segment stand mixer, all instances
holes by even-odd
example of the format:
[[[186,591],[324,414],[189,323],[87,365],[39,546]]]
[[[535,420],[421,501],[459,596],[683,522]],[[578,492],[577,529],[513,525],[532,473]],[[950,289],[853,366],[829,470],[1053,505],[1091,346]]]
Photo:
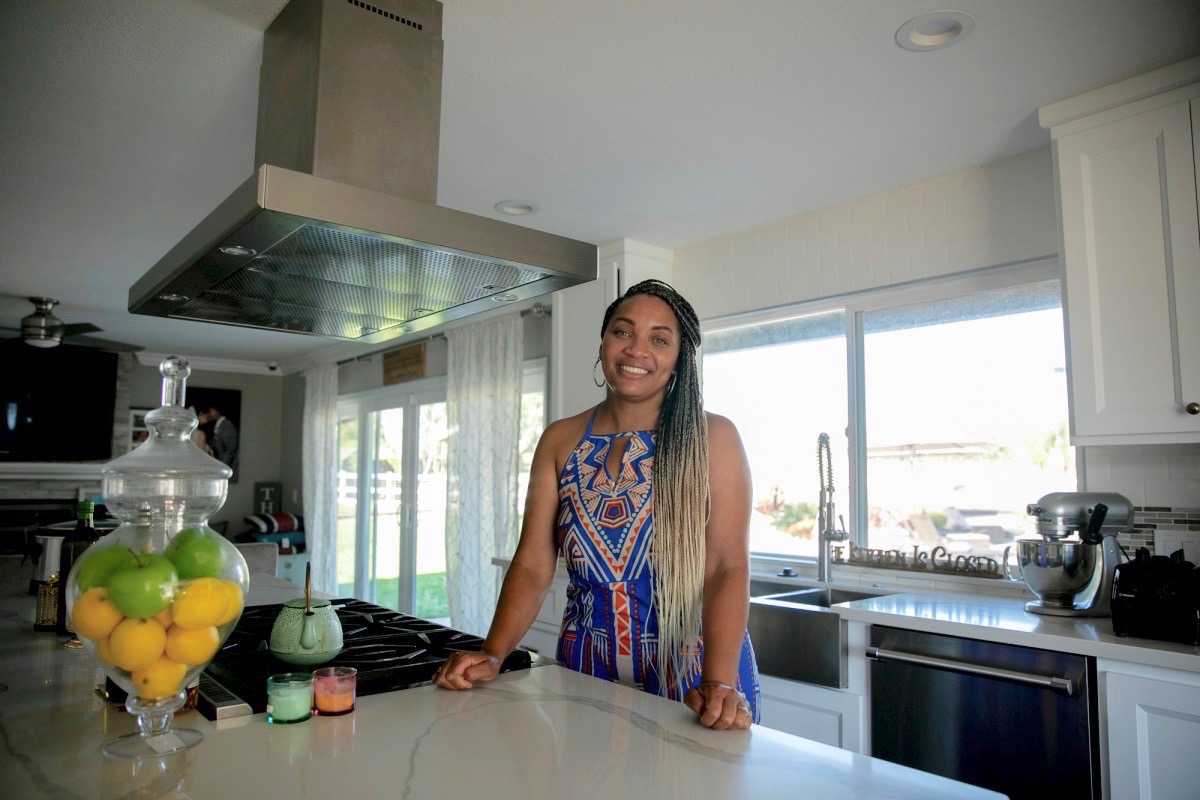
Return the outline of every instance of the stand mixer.
[[[1115,569],[1121,559],[1116,534],[1131,527],[1133,519],[1132,503],[1121,494],[1096,492],[1057,492],[1046,495],[1027,507],[1027,514],[1035,517],[1039,537],[1017,540],[1018,562],[1022,578],[1038,599],[1025,604],[1026,611],[1047,615],[1100,617],[1111,616],[1110,600]]]

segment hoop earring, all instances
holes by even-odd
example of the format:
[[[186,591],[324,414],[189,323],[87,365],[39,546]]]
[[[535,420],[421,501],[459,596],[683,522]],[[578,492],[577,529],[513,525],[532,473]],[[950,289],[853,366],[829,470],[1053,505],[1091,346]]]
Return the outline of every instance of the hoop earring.
[[[673,372],[666,388],[666,395],[670,395],[675,387],[677,375],[677,373]]]
[[[596,373],[596,368],[600,365],[601,361],[599,356],[598,356],[593,368],[593,382],[597,388],[603,388],[606,384],[606,382],[597,378]]]

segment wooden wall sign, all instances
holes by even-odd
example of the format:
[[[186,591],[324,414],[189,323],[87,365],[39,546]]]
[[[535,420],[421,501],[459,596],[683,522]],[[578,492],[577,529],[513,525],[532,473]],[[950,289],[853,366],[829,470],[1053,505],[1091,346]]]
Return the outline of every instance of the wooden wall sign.
[[[995,560],[986,556],[951,554],[943,546],[937,546],[928,552],[915,545],[907,553],[898,549],[890,550],[863,548],[850,543],[848,550],[839,544],[831,547],[831,559],[834,564],[851,565],[926,572],[933,571],[987,578],[1002,578],[1000,564]]]
[[[426,344],[422,342],[417,344],[384,353],[383,358],[383,385],[390,385],[418,378],[424,377],[426,365]]]

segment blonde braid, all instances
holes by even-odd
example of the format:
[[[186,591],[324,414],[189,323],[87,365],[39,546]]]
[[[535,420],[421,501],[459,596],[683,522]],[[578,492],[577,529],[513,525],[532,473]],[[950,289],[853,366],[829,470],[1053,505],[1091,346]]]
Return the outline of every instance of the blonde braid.
[[[701,626],[705,552],[705,532],[708,498],[708,438],[697,364],[700,335],[698,318],[690,304],[669,285],[654,279],[636,284],[610,306],[605,316],[602,335],[621,301],[637,294],[649,294],[666,302],[678,320],[682,336],[673,384],[666,395],[658,423],[652,481],[654,509],[654,537],[651,556],[655,605],[658,619],[660,683],[665,692],[673,686],[681,697],[685,686],[700,673],[701,666],[697,644]]]

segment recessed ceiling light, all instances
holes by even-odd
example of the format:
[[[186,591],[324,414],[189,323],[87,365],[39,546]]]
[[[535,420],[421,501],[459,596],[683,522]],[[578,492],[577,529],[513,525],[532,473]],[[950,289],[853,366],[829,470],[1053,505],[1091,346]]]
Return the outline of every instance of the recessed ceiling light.
[[[494,295],[492,298],[495,302],[504,303],[514,302],[519,299],[519,296],[515,294]]]
[[[223,246],[219,248],[220,252],[232,256],[252,256],[257,254],[257,251],[251,248],[235,245],[232,246]]]
[[[923,14],[911,19],[898,29],[895,36],[896,44],[905,49],[915,51],[924,51],[940,49],[962,41],[973,29],[975,22],[973,15],[966,12],[954,10],[946,10]]]
[[[539,210],[537,205],[527,201],[514,199],[498,202],[494,207],[497,212],[510,215],[529,215],[535,213]]]

